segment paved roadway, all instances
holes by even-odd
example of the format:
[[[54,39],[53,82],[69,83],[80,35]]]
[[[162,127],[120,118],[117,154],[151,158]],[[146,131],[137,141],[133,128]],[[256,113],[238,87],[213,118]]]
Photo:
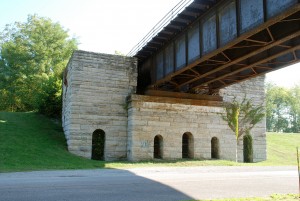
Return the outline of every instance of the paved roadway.
[[[161,168],[157,167],[155,168],[138,168],[123,170],[110,169],[94,170],[54,171],[45,171],[13,173],[4,173],[0,174],[0,201],[6,201],[97,201],[166,201],[221,198],[240,197],[265,196],[275,193],[298,193],[298,175],[296,167],[209,167]]]

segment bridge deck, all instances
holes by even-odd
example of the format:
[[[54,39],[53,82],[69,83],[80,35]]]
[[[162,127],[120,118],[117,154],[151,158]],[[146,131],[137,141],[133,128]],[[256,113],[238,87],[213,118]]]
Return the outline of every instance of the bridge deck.
[[[221,1],[211,0],[195,0],[180,13],[159,33],[140,50],[135,55],[139,61],[139,70],[138,89],[141,94],[150,89],[152,90],[171,91],[204,94],[216,94],[218,90],[229,85],[299,62],[300,58],[300,5],[299,0],[258,0],[254,1],[244,0],[225,0]]]

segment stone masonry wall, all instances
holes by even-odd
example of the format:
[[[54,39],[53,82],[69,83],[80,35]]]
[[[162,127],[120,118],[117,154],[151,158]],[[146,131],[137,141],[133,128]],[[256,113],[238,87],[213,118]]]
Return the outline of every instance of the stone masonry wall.
[[[226,123],[222,121],[219,115],[222,111],[222,107],[216,107],[196,105],[191,105],[186,100],[174,98],[165,98],[165,102],[156,102],[154,97],[146,96],[132,95],[128,113],[129,117],[128,126],[128,144],[130,148],[127,155],[129,160],[138,160],[153,159],[154,136],[161,135],[163,139],[163,159],[178,159],[182,158],[182,135],[187,132],[192,133],[194,140],[194,158],[200,159],[207,158],[211,158],[211,139],[216,136],[219,140],[220,146],[220,158],[231,160],[235,160],[234,137],[231,132]]]
[[[220,95],[223,96],[224,101],[227,102],[231,101],[235,96],[240,102],[246,96],[247,99],[251,99],[255,105],[261,105],[261,104],[265,105],[265,93],[264,86],[265,76],[258,76],[260,77],[253,78],[243,82],[225,88],[220,91]],[[250,133],[252,135],[253,139],[254,162],[263,161],[267,159],[266,134],[266,120],[265,118],[253,128]],[[243,161],[243,143],[242,138],[239,142],[239,146],[238,157],[239,161]]]
[[[216,136],[219,141],[220,159],[235,160],[236,156],[235,150],[236,146],[235,136],[226,123],[220,117],[220,113],[224,112],[223,108],[219,106],[204,106],[196,104],[192,105],[189,100],[173,98],[164,98],[164,101],[159,101],[154,97],[148,96],[132,95],[129,102],[128,117],[128,151],[127,155],[129,160],[144,160],[153,158],[154,144],[154,136],[161,135],[163,139],[163,152],[162,154],[164,159],[178,159],[182,158],[182,135],[187,132],[193,134],[194,152],[194,158],[203,159],[201,158],[211,159],[211,139]],[[248,98],[252,98],[254,102],[258,104],[263,103],[264,99],[264,77],[260,77],[235,85],[225,88],[221,92],[224,97],[225,101],[230,101],[236,95],[238,99],[242,99],[246,93]],[[264,120],[254,128],[251,133],[254,140],[254,161],[261,161],[266,159],[265,122]],[[238,160],[242,162],[242,142],[240,142]]]
[[[102,54],[80,51],[75,51],[67,66],[64,77],[63,94],[63,115],[62,119],[64,132],[66,137],[69,151],[73,153],[84,157],[91,158],[92,138],[92,134],[97,129],[102,129],[105,133],[105,160],[115,160],[126,159],[127,137],[127,120],[126,97],[136,91],[137,73],[137,62],[135,58],[114,55]]]

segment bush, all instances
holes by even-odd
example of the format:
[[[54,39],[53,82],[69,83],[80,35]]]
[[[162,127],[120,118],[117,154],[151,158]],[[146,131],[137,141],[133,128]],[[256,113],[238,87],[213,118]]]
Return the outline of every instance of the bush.
[[[253,161],[253,143],[252,136],[250,134],[246,134],[243,138],[243,148],[244,162],[248,163],[252,163]]]

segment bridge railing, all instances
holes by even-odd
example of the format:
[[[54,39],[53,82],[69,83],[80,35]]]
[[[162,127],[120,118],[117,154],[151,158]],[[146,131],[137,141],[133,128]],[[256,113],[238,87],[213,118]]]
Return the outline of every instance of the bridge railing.
[[[128,56],[134,56],[140,50],[154,37],[166,26],[180,13],[189,5],[195,0],[182,0],[159,21],[144,38],[135,46],[132,49],[127,55]]]

